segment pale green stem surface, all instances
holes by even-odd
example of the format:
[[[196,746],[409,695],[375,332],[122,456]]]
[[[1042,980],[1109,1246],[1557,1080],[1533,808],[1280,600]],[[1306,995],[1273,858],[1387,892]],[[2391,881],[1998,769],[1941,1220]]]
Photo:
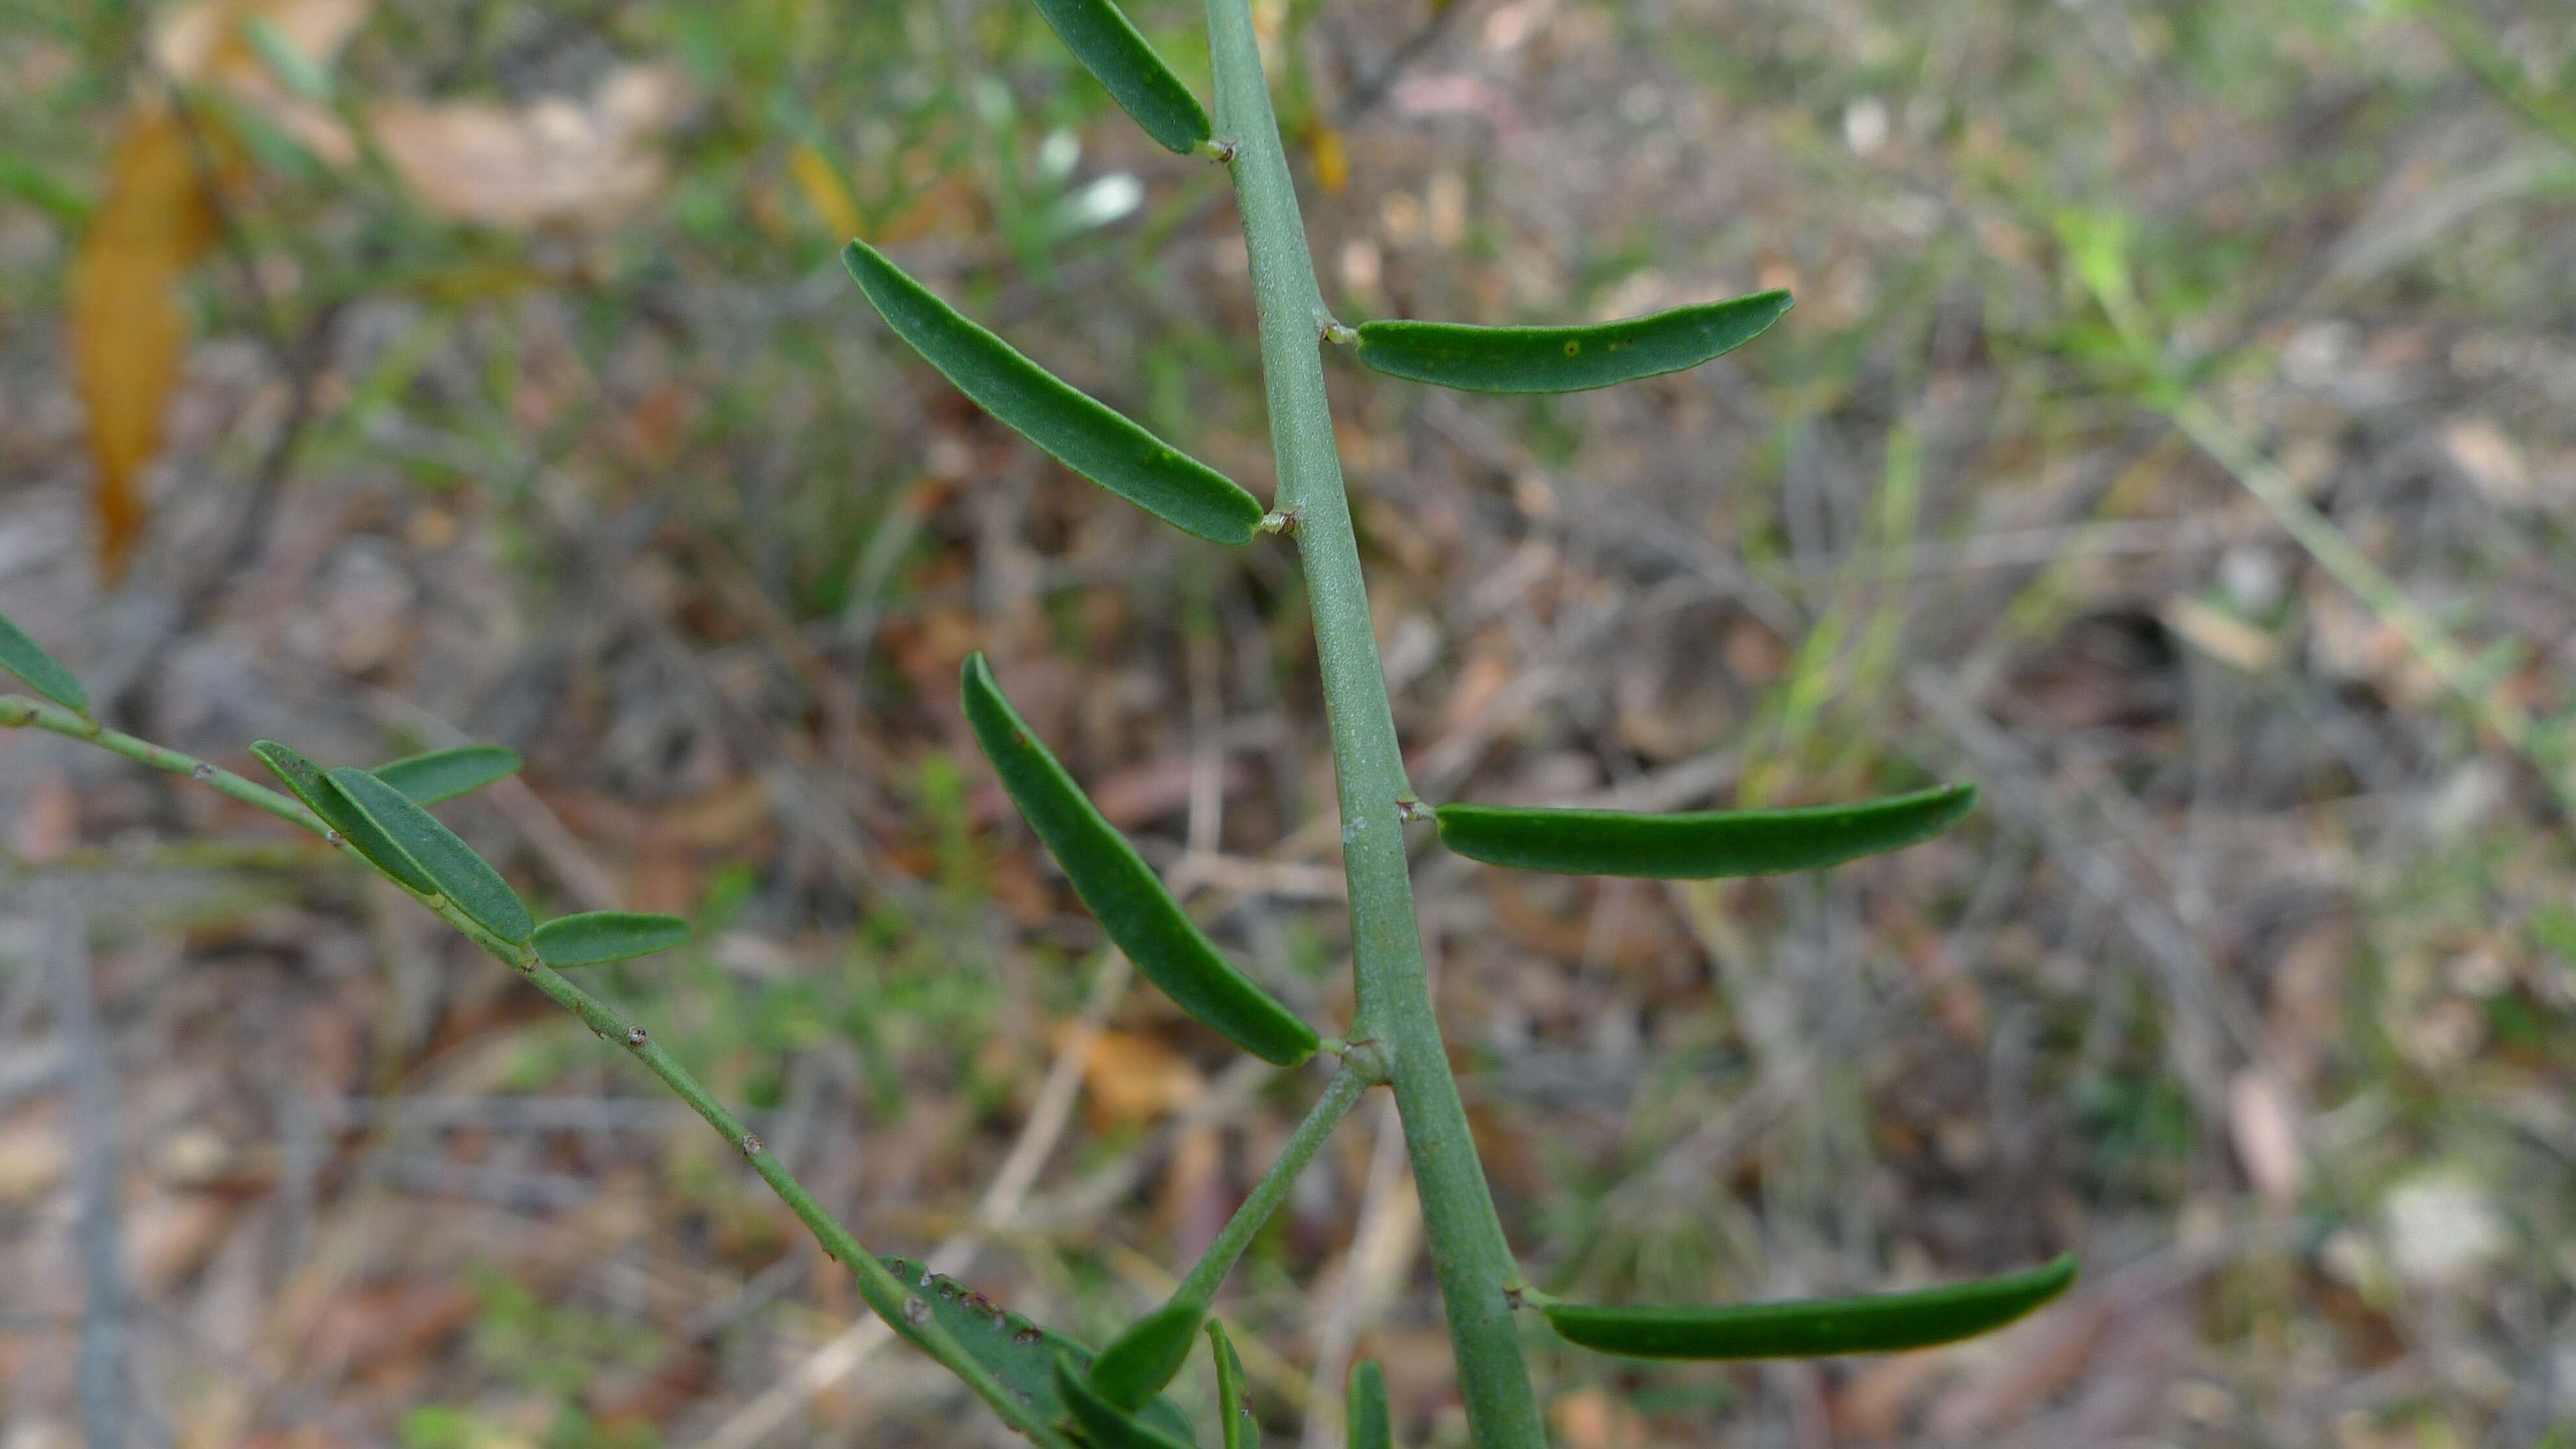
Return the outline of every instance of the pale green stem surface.
[[[1319,352],[1330,318],[1322,301],[1268,91],[1248,0],[1207,0],[1218,140],[1234,147],[1230,162],[1249,252],[1278,482],[1275,507],[1293,515],[1313,619],[1334,755],[1358,994],[1352,1042],[1377,1041],[1388,1067],[1417,1183],[1472,1436],[1480,1449],[1543,1449],[1545,1436],[1505,1290],[1518,1279],[1451,1072],[1426,978],[1397,802],[1411,798],[1395,731],[1334,439]]]
[[[1208,1304],[1237,1261],[1286,1196],[1299,1175],[1371,1083],[1370,1076],[1352,1064],[1342,1066],[1269,1169],[1169,1297],[1173,1300]]]
[[[833,1257],[853,1271],[863,1301],[901,1337],[917,1345],[988,1402],[1008,1424],[1046,1449],[1077,1449],[1061,1431],[1024,1403],[950,1335],[923,1303],[917,1321],[905,1308],[919,1299],[855,1239],[703,1084],[645,1032],[537,958],[534,948],[497,937],[443,897],[414,892],[395,884],[608,1041],[624,1044],[638,1060],[749,1161],[753,1169]],[[162,770],[185,775],[338,843],[338,837],[298,801],[178,751],[150,744],[53,705],[14,695],[0,695],[0,727],[34,727],[79,739]]]

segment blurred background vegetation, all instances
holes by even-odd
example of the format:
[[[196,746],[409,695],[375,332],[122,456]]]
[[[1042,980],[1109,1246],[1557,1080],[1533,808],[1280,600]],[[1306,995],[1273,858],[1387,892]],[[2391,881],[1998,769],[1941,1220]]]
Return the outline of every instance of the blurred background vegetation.
[[[1562,1445],[2576,1444],[2576,774],[2576,9],[2543,0],[1257,0],[1327,294],[1344,316],[1583,320],[1783,285],[1799,306],[1761,342],[1699,371],[1593,395],[1485,400],[1332,370],[1391,687],[1425,797],[1682,807],[1823,800],[1966,777],[1987,805],[1953,837],[1819,877],[1716,886],[1555,880],[1426,856],[1418,871],[1446,1022],[1511,1234],[1536,1280],[1559,1292],[1697,1300],[1870,1290],[2083,1253],[2078,1293],[1999,1341],[1829,1365],[1642,1367],[1534,1347]],[[263,734],[339,763],[476,737],[523,750],[527,776],[447,812],[538,901],[684,912],[696,943],[604,978],[881,1252],[933,1250],[994,1298],[1095,1340],[1156,1298],[1266,1162],[1316,1086],[1253,1069],[1125,976],[983,770],[952,702],[961,655],[987,648],[1024,709],[1246,966],[1319,1022],[1349,1009],[1329,768],[1298,579],[1283,548],[1198,546],[1067,475],[961,402],[882,331],[833,258],[860,233],[1038,358],[1266,496],[1271,481],[1243,251],[1221,172],[1153,148],[1016,1],[10,0],[0,7],[0,608],[86,675],[111,720],[237,767]],[[0,739],[0,1444],[47,1449],[84,1438],[73,1365],[85,1329],[123,1358],[126,1443],[455,1446],[995,1445],[1005,1434],[923,1361],[874,1349],[849,1286],[739,1164],[612,1053],[405,902],[224,799],[50,738]],[[1330,1391],[1355,1348],[1387,1362],[1407,1443],[1465,1442],[1392,1118],[1368,1108],[1346,1126],[1226,1297],[1275,1440],[1339,1444]],[[1135,18],[1204,91],[1195,7],[1138,0]]]

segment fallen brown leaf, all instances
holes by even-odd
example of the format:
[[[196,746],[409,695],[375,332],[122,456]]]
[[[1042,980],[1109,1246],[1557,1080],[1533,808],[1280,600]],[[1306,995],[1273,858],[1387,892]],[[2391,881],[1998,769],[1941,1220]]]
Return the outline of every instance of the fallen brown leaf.
[[[428,208],[460,221],[512,228],[586,230],[605,228],[633,214],[659,193],[668,175],[667,158],[650,143],[678,122],[687,105],[687,88],[676,69],[636,64],[611,73],[585,101],[554,95],[517,108],[483,101],[389,101],[370,110],[369,123],[382,153]]]

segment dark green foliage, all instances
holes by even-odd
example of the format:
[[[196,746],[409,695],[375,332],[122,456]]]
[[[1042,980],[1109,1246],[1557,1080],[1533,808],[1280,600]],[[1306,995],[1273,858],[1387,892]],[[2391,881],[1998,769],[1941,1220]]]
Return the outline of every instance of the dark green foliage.
[[[441,893],[438,884],[367,814],[330,786],[321,769],[299,753],[279,743],[262,739],[251,746],[252,751],[295,797],[316,814],[360,856],[415,892],[434,896]]]
[[[1187,1359],[1207,1310],[1204,1303],[1174,1299],[1131,1324],[1103,1349],[1089,1371],[1091,1382],[1102,1397],[1132,1412],[1167,1385]]]
[[[1199,538],[1236,545],[1250,541],[1264,514],[1261,505],[1238,485],[1180,452],[1130,420],[1048,373],[994,334],[967,319],[864,242],[853,240],[843,253],[848,269],[890,328],[979,406],[1079,474]]]
[[[1383,1367],[1375,1359],[1363,1359],[1354,1366],[1349,1377],[1347,1395],[1347,1436],[1349,1449],[1393,1449],[1391,1414]]]
[[[66,668],[33,642],[13,621],[0,614],[0,667],[21,680],[43,698],[76,712],[87,713],[89,698],[83,684]]]
[[[468,918],[507,942],[526,943],[533,932],[533,922],[528,911],[498,872],[444,825],[391,786],[364,771],[342,766],[326,773],[327,783],[370,819]]]
[[[1805,1300],[1710,1307],[1604,1307],[1551,1303],[1542,1309],[1552,1328],[1571,1343],[1605,1353],[1641,1358],[1697,1360],[1819,1356],[1892,1351],[1946,1343],[1992,1330],[2035,1309],[2071,1285],[2078,1267],[2071,1253],[2024,1272],[1920,1291],[1833,1300]]]
[[[1760,875],[1810,870],[1916,843],[1952,826],[1974,807],[1975,786],[1958,784],[1865,802],[1784,809],[1650,814],[1597,810],[1445,805],[1434,812],[1441,839],[1452,850],[1487,864],[1558,873],[1690,879]]]
[[[689,936],[689,923],[678,917],[660,914],[609,911],[579,914],[550,920],[535,928],[532,941],[541,959],[559,969],[608,963],[656,953],[683,943]]]
[[[1260,1428],[1248,1402],[1244,1370],[1239,1357],[1221,1323],[1211,1320],[1205,1325],[1215,1363],[1223,1449],[1260,1449]]]
[[[887,1255],[879,1260],[976,1361],[1047,1419],[1059,1419],[1067,1410],[1056,1384],[1054,1366],[1059,1357],[1073,1362],[1078,1380],[1094,1361],[1093,1351],[1077,1341],[1048,1330],[912,1260]],[[1168,1399],[1154,1398],[1137,1416],[1180,1444],[1193,1443],[1186,1418]]]
[[[498,745],[476,744],[422,753],[377,766],[370,772],[417,804],[427,805],[464,795],[518,771],[523,763],[516,751]]]
[[[1052,1376],[1055,1391],[1084,1438],[1096,1449],[1194,1449],[1195,1441],[1184,1423],[1176,1434],[1161,1426],[1150,1425],[1103,1397],[1086,1377],[1081,1365],[1070,1355],[1058,1353],[1053,1361]]]
[[[1211,136],[1210,118],[1196,97],[1168,67],[1112,0],[1033,0],[1066,47],[1153,139],[1175,153],[1188,153],[1205,143]]]
[[[968,656],[961,675],[965,715],[1010,797],[1063,869],[1086,906],[1142,974],[1191,1015],[1245,1050],[1279,1065],[1295,1065],[1318,1049],[1318,1034],[1225,960],[1186,915],[1130,843],[1108,823],[1003,696],[981,652]]]
[[[1790,294],[1777,290],[1601,324],[1545,327],[1490,326],[1424,321],[1392,320],[1364,322],[1357,328],[1359,361],[1381,373],[1464,390],[1497,393],[1540,393],[1588,390],[1699,365],[1756,337],[1791,307]]]

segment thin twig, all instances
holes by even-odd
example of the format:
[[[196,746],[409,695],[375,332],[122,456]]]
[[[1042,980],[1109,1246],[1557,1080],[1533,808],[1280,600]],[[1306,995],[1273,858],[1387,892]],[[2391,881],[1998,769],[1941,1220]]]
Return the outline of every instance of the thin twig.
[[[80,1329],[77,1380],[84,1439],[88,1449],[121,1449],[126,1441],[126,1307],[116,1194],[116,1116],[112,1058],[98,1028],[92,994],[86,921],[66,888],[56,883],[44,891],[40,908],[56,986],[56,1014],[71,1054],[77,1245],[85,1287]]]

